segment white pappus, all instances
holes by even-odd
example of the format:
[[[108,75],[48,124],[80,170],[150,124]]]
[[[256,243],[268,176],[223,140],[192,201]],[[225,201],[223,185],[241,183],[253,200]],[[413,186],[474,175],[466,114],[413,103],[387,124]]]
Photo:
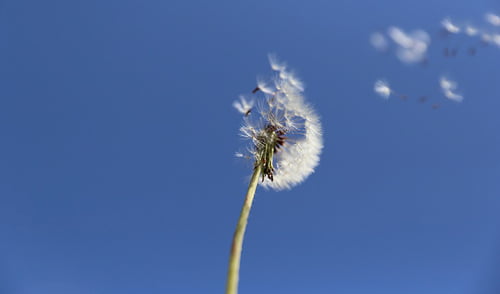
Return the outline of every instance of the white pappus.
[[[240,130],[241,136],[251,140],[252,144],[248,149],[250,156],[242,156],[238,152],[238,157],[248,157],[254,159],[254,165],[262,167],[260,186],[277,190],[289,189],[304,181],[314,170],[319,163],[321,151],[323,147],[322,130],[320,120],[314,109],[306,103],[303,93],[305,85],[297,78],[293,72],[288,70],[286,64],[279,62],[274,55],[269,55],[270,66],[274,72],[274,77],[269,81],[259,79],[257,85],[250,95],[257,95],[262,97],[256,97],[257,103],[257,111],[252,111],[248,106],[252,107],[255,99],[243,96],[232,105],[240,112],[244,114],[244,122]]]

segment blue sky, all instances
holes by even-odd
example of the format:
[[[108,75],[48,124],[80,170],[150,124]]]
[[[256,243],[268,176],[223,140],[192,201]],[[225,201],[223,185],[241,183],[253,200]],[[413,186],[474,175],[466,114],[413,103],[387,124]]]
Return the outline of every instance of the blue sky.
[[[466,40],[443,41],[436,37],[443,17],[483,24],[484,12],[500,13],[500,5],[494,1],[345,1],[43,1],[5,0],[0,2],[0,271],[0,293],[223,293],[229,246],[246,187],[249,166],[232,155],[244,144],[238,136],[240,117],[230,105],[238,95],[254,89],[256,75],[270,73],[266,55],[272,51],[291,66],[306,83],[306,95],[323,119],[325,146],[319,167],[307,181],[290,191],[276,192],[258,189],[245,240],[241,272],[240,293],[387,293],[498,293],[500,289],[500,184],[499,47],[480,48],[475,56],[442,57],[441,50],[446,46],[469,46]],[[393,25],[409,30],[424,29],[433,36],[427,67],[401,64],[392,53],[380,54],[369,45],[369,35]],[[460,104],[445,100],[439,90],[438,77],[444,73],[457,81],[466,99]],[[373,93],[373,82],[382,77],[410,98],[406,102],[394,97],[386,101]],[[442,107],[436,110],[415,101],[421,94],[440,101]]]

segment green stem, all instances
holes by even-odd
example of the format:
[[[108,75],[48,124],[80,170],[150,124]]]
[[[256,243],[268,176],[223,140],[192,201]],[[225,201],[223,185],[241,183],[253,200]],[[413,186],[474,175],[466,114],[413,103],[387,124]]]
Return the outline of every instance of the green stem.
[[[237,294],[238,288],[239,272],[242,248],[244,234],[246,229],[249,214],[253,201],[256,189],[259,179],[262,167],[259,163],[255,168],[249,184],[248,189],[238,222],[234,233],[229,260],[229,265],[226,288],[226,294]]]

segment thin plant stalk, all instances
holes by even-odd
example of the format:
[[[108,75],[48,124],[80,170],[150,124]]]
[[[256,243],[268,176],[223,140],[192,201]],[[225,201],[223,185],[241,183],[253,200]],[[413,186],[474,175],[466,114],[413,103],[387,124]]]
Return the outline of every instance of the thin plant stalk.
[[[233,237],[230,254],[226,288],[226,294],[237,294],[238,290],[239,272],[243,240],[247,224],[250,211],[253,201],[256,189],[261,173],[262,168],[260,164],[255,166],[248,188],[248,189],[242,209],[240,215]]]

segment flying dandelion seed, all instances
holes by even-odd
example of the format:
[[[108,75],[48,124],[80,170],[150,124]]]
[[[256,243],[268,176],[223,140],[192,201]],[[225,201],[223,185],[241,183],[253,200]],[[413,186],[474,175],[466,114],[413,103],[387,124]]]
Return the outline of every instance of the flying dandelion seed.
[[[466,25],[464,29],[465,34],[472,37],[472,36],[476,36],[478,34],[479,30],[476,28],[470,25]]]
[[[456,82],[453,81],[445,77],[441,77],[440,80],[440,85],[442,89],[452,89],[452,90],[456,89],[457,85]]]
[[[387,82],[382,80],[377,80],[374,85],[374,91],[383,98],[386,99],[388,99],[392,92],[392,91]]]
[[[382,33],[376,32],[377,33],[372,33],[370,37],[370,42],[371,44],[376,50],[381,51],[386,51],[388,48],[388,42],[386,38]]]
[[[484,45],[486,45],[490,44],[493,40],[493,35],[491,34],[486,33],[482,33],[480,38]]]
[[[233,107],[239,112],[247,116],[251,113],[254,104],[254,100],[251,100],[247,101],[245,97],[241,96],[240,97],[240,101],[234,101],[233,103]]]
[[[457,88],[457,83],[443,76],[443,77],[440,78],[440,86],[443,93],[445,97],[453,101],[458,102],[462,102],[464,98],[463,96],[455,92],[454,92]]]
[[[445,18],[441,23],[442,27],[447,33],[454,34],[460,33],[461,30],[460,27],[459,27],[453,23],[452,22],[449,18]]]
[[[491,38],[491,42],[497,46],[500,47],[500,34],[493,34]]]
[[[397,26],[389,26],[386,32],[375,32],[370,35],[370,44],[379,51],[390,50],[401,62],[410,64],[418,62],[423,65],[429,63],[432,67],[439,66],[439,62],[429,62],[429,56],[436,56],[436,51],[448,59],[458,59],[464,56],[477,56],[486,46],[500,48],[500,14],[486,13],[484,17],[486,23],[480,25],[469,21],[458,22],[445,17],[440,24],[439,31],[442,37],[451,37],[444,41],[446,45],[438,47],[431,43],[431,36],[424,30],[405,31]],[[465,96],[458,90],[457,83],[445,77],[438,77],[441,95],[435,95],[426,91],[426,93],[431,95],[429,101],[426,96],[420,96],[410,93],[409,100],[406,95],[398,94],[387,82],[380,80],[376,81],[373,90],[384,99],[388,99],[392,96],[397,97],[404,101],[413,100],[419,103],[428,105],[433,109],[445,107],[446,103],[435,99],[462,102]]]
[[[486,21],[492,25],[495,26],[500,26],[500,16],[492,13],[486,13],[485,16]]]
[[[389,27],[387,32],[388,32],[389,37],[399,46],[403,47],[404,48],[409,48],[413,45],[413,41],[404,31],[397,27]]]
[[[397,47],[396,52],[396,56],[402,61],[406,63],[414,63],[423,61],[425,59],[428,47],[430,43],[430,37],[425,31],[421,30],[417,30],[409,34],[404,32],[403,30],[394,26],[389,28],[387,32],[389,36],[396,45]]]

